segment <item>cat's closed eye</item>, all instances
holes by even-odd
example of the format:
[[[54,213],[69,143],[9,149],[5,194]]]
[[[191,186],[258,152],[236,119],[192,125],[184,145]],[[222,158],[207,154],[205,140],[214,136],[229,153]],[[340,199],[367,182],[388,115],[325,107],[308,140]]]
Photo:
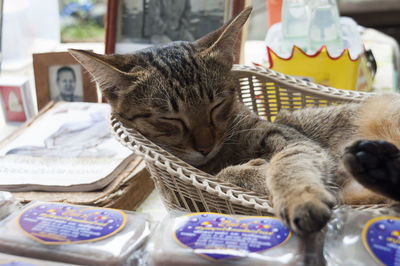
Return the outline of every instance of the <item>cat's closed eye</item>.
[[[221,101],[214,106],[212,108],[210,111],[210,121],[211,125],[215,127],[215,125],[216,125],[218,121],[217,120],[217,115],[225,101],[226,100],[223,100]]]
[[[188,128],[186,124],[183,120],[184,119],[173,117],[160,117],[161,122],[162,121],[166,121],[172,124],[172,125],[180,127],[181,131],[184,133],[186,133],[188,130]]]
[[[215,127],[219,123],[226,120],[229,112],[229,105],[227,102],[227,100],[223,99],[225,100],[222,100],[213,106],[210,111],[210,124]]]

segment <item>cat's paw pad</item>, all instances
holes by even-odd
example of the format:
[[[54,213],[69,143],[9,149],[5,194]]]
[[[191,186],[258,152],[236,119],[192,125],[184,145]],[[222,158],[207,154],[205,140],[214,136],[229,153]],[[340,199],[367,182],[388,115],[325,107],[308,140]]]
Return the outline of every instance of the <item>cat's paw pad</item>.
[[[299,235],[305,235],[317,232],[323,228],[327,223],[331,216],[331,210],[336,203],[335,197],[325,190],[323,193],[301,193],[286,200],[283,200],[278,208],[280,217],[292,231]],[[314,196],[319,194],[319,196]]]
[[[381,140],[376,141],[360,140],[354,143],[346,149],[342,159],[344,165],[347,169],[355,178],[359,182],[365,186],[379,193],[381,193],[394,199],[400,200],[400,152],[398,148],[391,143]]]

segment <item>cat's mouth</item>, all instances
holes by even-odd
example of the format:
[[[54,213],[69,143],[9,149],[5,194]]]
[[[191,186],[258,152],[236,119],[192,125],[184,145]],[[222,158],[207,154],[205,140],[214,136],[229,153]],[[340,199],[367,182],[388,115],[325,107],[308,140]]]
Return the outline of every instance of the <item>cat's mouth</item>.
[[[189,151],[185,154],[183,156],[184,160],[188,163],[194,166],[198,167],[203,165],[207,163],[213,158],[216,156],[220,149],[222,145],[220,144],[216,145],[215,145],[213,149],[207,154],[205,155],[202,153],[195,150]]]

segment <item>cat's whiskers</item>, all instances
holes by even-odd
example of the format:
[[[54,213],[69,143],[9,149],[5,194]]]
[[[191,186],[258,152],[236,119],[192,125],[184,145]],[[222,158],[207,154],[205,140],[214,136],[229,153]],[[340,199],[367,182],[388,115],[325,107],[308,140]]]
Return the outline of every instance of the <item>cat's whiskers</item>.
[[[243,113],[245,112],[241,111],[236,115],[230,124],[224,138],[225,141],[230,139],[234,136],[236,135],[236,129],[244,122],[247,117],[248,119],[248,115],[244,115]]]
[[[236,136],[242,135],[242,133],[244,133],[249,132],[249,135],[247,135],[248,138],[252,138],[251,137],[250,133],[263,132],[265,132],[265,128],[261,127],[262,128],[256,128],[246,129],[236,130],[230,134],[229,138],[232,138]]]
[[[246,129],[238,130],[237,133],[240,133],[254,131],[258,131],[265,132],[265,128],[263,127],[258,127],[260,128],[256,128]]]

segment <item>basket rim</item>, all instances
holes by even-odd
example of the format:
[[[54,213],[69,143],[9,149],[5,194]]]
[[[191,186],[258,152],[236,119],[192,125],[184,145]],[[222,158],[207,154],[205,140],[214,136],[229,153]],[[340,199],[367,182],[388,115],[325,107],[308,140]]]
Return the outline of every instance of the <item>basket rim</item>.
[[[340,102],[346,101],[347,102],[359,102],[364,99],[368,96],[374,95],[374,93],[369,92],[346,90],[330,87],[325,86],[315,83],[308,81],[306,81],[296,77],[287,75],[267,68],[263,68],[258,66],[250,66],[237,64],[233,64],[232,71],[235,76],[239,78],[257,74],[258,75],[266,78],[278,84],[282,85],[282,87],[288,88],[293,90],[302,92],[307,94],[318,95],[320,98],[332,100]]]
[[[273,210],[266,196],[261,196],[256,193],[229,183],[220,183],[215,177],[200,170],[190,165],[164,150],[146,138],[137,131],[124,127],[122,122],[112,115],[110,117],[110,123],[114,137],[122,144],[137,154],[143,157],[147,165],[149,159],[153,162],[157,161],[157,165],[166,168],[181,180],[209,193],[245,207],[253,208],[259,211],[268,213],[273,215]],[[376,209],[380,208],[400,205],[399,203],[394,203],[390,204],[386,203],[374,204],[352,205],[344,204],[339,202],[334,209],[344,206],[348,206],[349,208],[363,210]],[[166,157],[172,157],[173,161]],[[151,176],[152,180],[155,177]]]

